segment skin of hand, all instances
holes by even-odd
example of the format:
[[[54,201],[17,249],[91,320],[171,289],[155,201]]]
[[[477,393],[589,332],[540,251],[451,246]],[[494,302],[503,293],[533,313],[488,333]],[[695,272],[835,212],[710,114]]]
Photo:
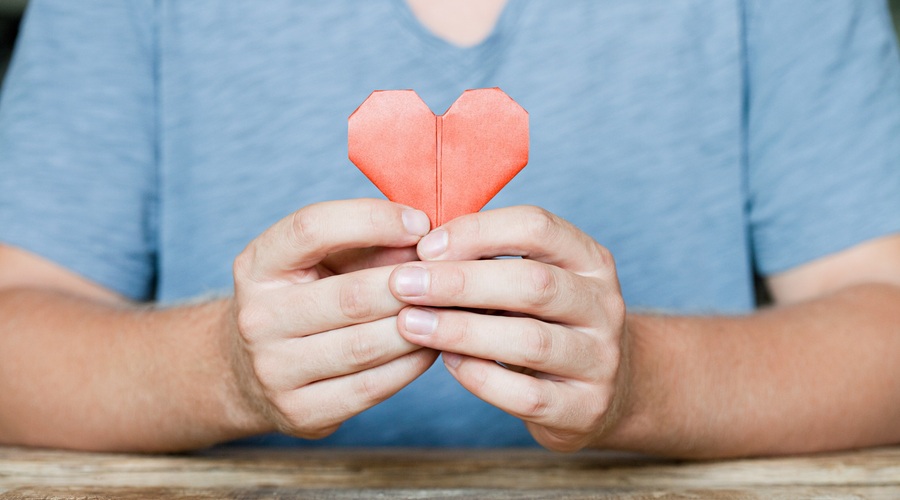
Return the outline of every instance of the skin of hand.
[[[626,333],[625,308],[610,251],[564,220],[538,207],[513,207],[472,214],[458,218],[431,232],[418,243],[417,249],[421,262],[407,263],[394,268],[389,284],[396,299],[411,304],[398,317],[398,331],[408,342],[441,351],[448,371],[467,389],[480,398],[523,420],[533,437],[548,450],[573,451],[595,443],[614,423],[627,369],[622,352]],[[472,309],[500,310],[501,314],[483,314]],[[519,256],[523,258],[493,259],[500,256]]]
[[[768,278],[776,305],[744,316],[682,316],[625,314],[610,253],[568,223],[543,210],[531,207],[515,207],[459,217],[421,239],[416,250],[422,261],[398,266],[391,277],[391,290],[397,298],[414,306],[400,312],[398,330],[409,342],[442,351],[446,368],[463,386],[482,399],[524,420],[535,439],[550,450],[570,451],[585,447],[618,449],[683,458],[712,458],[795,454],[897,443],[900,438],[897,365],[900,286],[900,234],[869,241]],[[499,256],[520,256],[525,258],[484,260]],[[501,316],[476,309],[505,311]],[[498,362],[524,369],[506,370]]]
[[[258,412],[281,432],[312,439],[329,436],[347,419],[389,397],[423,373],[436,360],[437,352],[408,342],[396,332],[397,315],[405,305],[388,292],[388,278],[397,263],[415,259],[414,246],[431,228],[425,213],[382,200],[345,200],[310,205],[283,219],[252,241],[234,262],[235,294],[231,329],[234,340],[233,365],[237,373],[242,394]]]
[[[900,365],[896,361],[900,346],[900,233],[865,242],[767,278],[776,305],[752,314],[737,317],[628,315],[613,401],[593,446],[684,458],[713,458],[806,453],[899,443],[900,435]],[[0,395],[0,443],[22,446],[61,447],[81,450],[164,452],[194,449],[271,430],[275,425],[261,416],[270,405],[254,375],[253,358],[233,329],[235,304],[231,298],[165,308],[146,308],[37,255],[0,245]],[[339,274],[412,260],[416,237],[398,236],[396,248],[380,248],[371,241],[331,254],[318,264],[317,274]],[[550,248],[558,248],[552,227],[531,226],[531,231]],[[446,334],[444,323],[430,343],[463,353],[468,350],[438,337]],[[352,204],[353,227],[367,225],[364,205]],[[461,243],[453,223],[446,225],[450,252]],[[242,365],[244,397],[240,392],[233,364]],[[486,254],[513,254],[518,243]],[[533,259],[553,257],[546,252],[533,252]],[[515,226],[524,231],[522,215]],[[442,264],[441,260],[414,265]],[[417,335],[419,345],[429,341]]]

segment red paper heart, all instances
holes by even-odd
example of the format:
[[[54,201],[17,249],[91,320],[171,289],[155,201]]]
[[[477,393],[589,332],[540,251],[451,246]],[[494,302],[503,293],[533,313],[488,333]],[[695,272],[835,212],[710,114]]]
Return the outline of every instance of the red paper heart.
[[[528,163],[528,113],[498,88],[466,90],[443,115],[435,116],[414,90],[374,91],[349,117],[348,151],[350,159],[390,200],[422,210],[429,216],[434,228],[458,216],[478,211]]]

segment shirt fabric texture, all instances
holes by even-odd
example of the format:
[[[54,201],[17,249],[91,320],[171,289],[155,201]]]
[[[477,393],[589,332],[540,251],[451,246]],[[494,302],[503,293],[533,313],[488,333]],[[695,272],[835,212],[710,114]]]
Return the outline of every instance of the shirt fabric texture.
[[[754,309],[754,274],[770,275],[900,229],[900,63],[886,5],[875,0],[690,0],[651,2],[512,0],[489,38],[473,48],[457,48],[430,34],[401,0],[306,2],[282,0],[129,0],[31,0],[0,103],[0,240],[46,257],[132,299],[172,304],[200,296],[232,292],[232,259],[265,228],[296,209],[318,201],[381,195],[347,159],[347,116],[375,89],[415,89],[435,113],[441,113],[467,88],[500,87],[530,113],[530,163],[486,208],[533,203],[566,218],[613,251],[627,306],[683,314],[741,314]],[[331,437],[314,442],[269,436],[251,442],[315,445],[502,446],[534,444],[521,422],[465,392],[438,362],[422,377],[384,403],[353,418]]]

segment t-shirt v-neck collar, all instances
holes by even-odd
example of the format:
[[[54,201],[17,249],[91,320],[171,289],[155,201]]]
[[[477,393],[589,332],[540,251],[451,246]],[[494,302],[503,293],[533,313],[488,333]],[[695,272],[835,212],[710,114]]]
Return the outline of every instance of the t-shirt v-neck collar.
[[[392,0],[402,38],[401,41],[405,41],[410,49],[426,56],[424,59],[434,66],[434,70],[451,77],[468,79],[474,76],[472,71],[485,71],[494,66],[491,62],[502,51],[502,47],[508,44],[511,37],[515,35],[515,27],[520,12],[525,4],[525,0],[508,0],[490,34],[482,42],[470,47],[460,47],[436,35],[418,19],[404,0]]]

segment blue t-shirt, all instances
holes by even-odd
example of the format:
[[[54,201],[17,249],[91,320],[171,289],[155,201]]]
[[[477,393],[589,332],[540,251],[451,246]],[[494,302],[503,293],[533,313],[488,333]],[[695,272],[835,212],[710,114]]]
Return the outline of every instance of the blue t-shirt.
[[[900,231],[900,62],[885,4],[874,0],[685,0],[676,2],[510,1],[489,38],[473,48],[457,48],[431,35],[400,0],[307,2],[192,0],[70,1],[32,0],[0,103],[0,241],[38,253],[133,299],[173,303],[206,294],[231,292],[231,261],[249,241],[275,221],[302,206],[326,199],[380,196],[347,158],[347,116],[375,89],[414,89],[440,114],[466,89],[498,86],[530,112],[531,162],[488,206],[540,205],[573,222],[613,251],[628,306],[681,313],[744,313],[754,309],[753,274],[771,275],[870,239]],[[513,445],[533,442],[520,422],[468,394],[438,364],[398,395],[354,418],[321,444],[378,445]]]

